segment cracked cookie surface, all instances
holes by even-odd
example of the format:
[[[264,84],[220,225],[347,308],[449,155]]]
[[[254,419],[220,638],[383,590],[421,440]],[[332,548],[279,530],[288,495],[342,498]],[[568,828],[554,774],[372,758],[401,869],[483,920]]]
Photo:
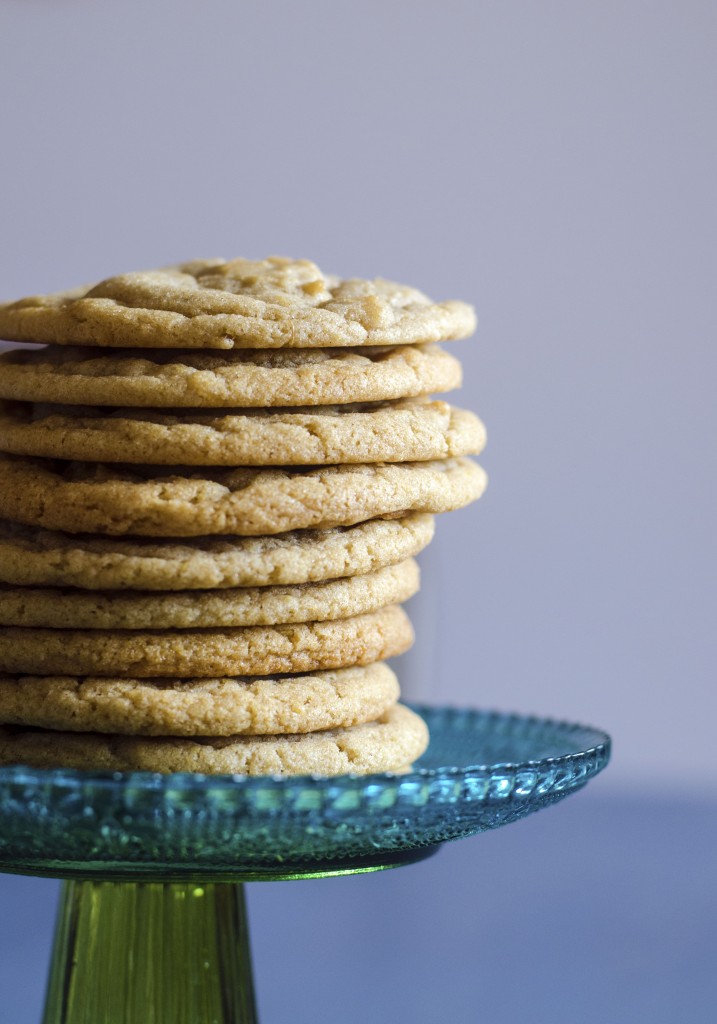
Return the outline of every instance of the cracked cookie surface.
[[[0,336],[6,340],[128,348],[285,348],[403,345],[465,338],[475,330],[475,314],[469,305],[455,301],[435,303],[414,288],[384,280],[343,279],[325,274],[311,261],[273,257],[263,260],[197,260],[169,268],[124,274],[104,280],[94,287],[26,298],[0,305]]]
[[[485,428],[473,413],[453,407],[444,402],[409,399],[383,404],[332,406],[306,410],[269,411],[258,410],[216,415],[187,414],[180,416],[120,409],[113,412],[6,402],[0,401],[0,451],[27,456],[103,462],[198,466],[268,466],[319,465],[425,461],[480,453],[485,443]]]
[[[123,468],[85,463],[60,463],[0,455],[0,516],[18,522],[69,532],[171,537],[234,534],[242,536],[272,535],[305,528],[325,529],[413,511],[435,513],[461,508],[482,495],[487,477],[478,465],[466,458],[410,463],[334,466],[308,470],[242,469],[176,475],[151,467]]]

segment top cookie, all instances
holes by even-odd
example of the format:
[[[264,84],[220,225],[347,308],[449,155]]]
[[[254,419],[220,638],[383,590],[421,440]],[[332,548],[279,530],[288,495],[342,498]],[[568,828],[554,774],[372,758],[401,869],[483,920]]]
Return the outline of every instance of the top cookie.
[[[383,280],[342,279],[325,274],[311,261],[274,257],[264,260],[199,260],[164,269],[118,275],[93,287],[27,298],[0,305],[0,337],[6,340],[128,348],[289,348],[408,344],[459,339],[469,336],[475,328],[475,315],[470,305],[455,301],[434,303],[417,289]]]

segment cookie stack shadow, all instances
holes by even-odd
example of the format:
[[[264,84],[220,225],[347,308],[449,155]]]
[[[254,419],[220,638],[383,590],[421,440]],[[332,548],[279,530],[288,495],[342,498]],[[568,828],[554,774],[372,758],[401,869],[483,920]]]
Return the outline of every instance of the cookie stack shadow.
[[[463,506],[481,495],[486,476],[469,457],[484,445],[484,429],[476,416],[428,396],[460,386],[460,363],[435,343],[470,335],[474,316],[462,302],[436,304],[404,285],[332,278],[308,261],[211,261],[110,279],[90,290],[30,298],[0,306],[0,338],[33,343],[0,355],[0,761],[41,767],[255,774],[334,774],[405,770],[425,749],[429,738],[422,719],[399,703],[399,681],[384,660],[407,650],[414,637],[402,604],[419,589],[416,556],[433,538],[433,514]]]

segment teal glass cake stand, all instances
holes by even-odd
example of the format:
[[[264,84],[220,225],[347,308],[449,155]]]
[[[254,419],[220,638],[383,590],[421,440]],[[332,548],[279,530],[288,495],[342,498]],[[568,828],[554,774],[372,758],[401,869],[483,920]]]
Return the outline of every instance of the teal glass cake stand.
[[[43,1024],[245,1024],[256,1020],[243,886],[245,881],[285,880],[375,871],[415,862],[434,853],[441,843],[511,823],[580,789],[609,762],[610,740],[604,733],[586,727],[528,717],[418,706],[431,731],[431,747],[409,774],[286,778],[86,772],[0,767],[0,871],[66,878],[59,914]]]

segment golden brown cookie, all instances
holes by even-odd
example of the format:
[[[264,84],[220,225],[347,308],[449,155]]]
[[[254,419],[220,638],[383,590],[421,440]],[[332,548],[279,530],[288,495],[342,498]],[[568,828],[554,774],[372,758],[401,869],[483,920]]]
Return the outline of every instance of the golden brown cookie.
[[[417,563],[411,559],[366,575],[292,586],[262,587],[201,591],[176,591],[153,593],[126,591],[118,592],[0,586],[0,625],[68,629],[119,629],[126,630],[185,629],[259,626],[333,620],[371,612],[390,604],[402,603],[418,591],[419,573]]]
[[[424,752],[428,744],[428,730],[420,717],[402,705],[395,705],[375,721],[343,729],[284,736],[208,738],[160,738],[55,732],[6,726],[0,728],[0,764],[23,764],[39,768],[61,767],[88,770],[172,772],[197,772],[211,774],[278,775],[293,776],[315,774],[327,776],[401,771]]]
[[[103,465],[43,461],[0,455],[0,516],[17,522],[70,532],[91,532],[115,535],[127,533],[144,536],[183,537],[223,534],[250,536],[271,535],[304,528],[325,529],[413,511],[435,513],[460,508],[481,496],[487,480],[484,471],[467,458],[408,463],[324,467],[310,470],[252,469],[217,470],[173,475],[161,470],[139,467],[131,471]]]
[[[382,401],[449,391],[462,385],[461,363],[436,345],[408,345],[395,348],[317,349],[204,351],[113,351],[108,354],[94,349],[69,348],[18,349],[0,354],[0,398],[76,405],[167,408],[194,408],[307,406]]]
[[[180,416],[133,410],[103,411],[0,401],[0,451],[23,455],[96,462],[191,466],[281,466],[420,461],[479,453],[485,442],[485,428],[474,414],[439,401],[408,399],[391,403],[347,405],[283,411],[247,410],[230,414],[202,415],[192,412]]]
[[[302,733],[353,725],[376,719],[398,700],[399,688],[395,674],[382,662],[363,667],[353,667],[300,676],[167,680],[18,676],[0,676],[0,723],[56,730],[162,736],[216,736]]]
[[[73,587],[94,590],[199,590],[219,588],[282,586],[371,573],[416,554],[432,540],[435,522],[431,516],[415,513],[394,519],[375,519],[353,526],[321,530],[302,530],[274,536],[221,539],[200,538],[183,544],[169,541],[70,535],[0,520],[0,583],[23,586]]]
[[[0,627],[0,673],[40,675],[91,675],[148,678],[159,677],[204,678],[229,675],[266,675],[280,673],[305,673],[354,665],[364,665],[403,653],[413,642],[413,632],[406,613],[399,606],[389,606],[374,612],[332,621],[273,626],[182,631],[65,630],[15,627]]]
[[[454,301],[435,304],[416,289],[382,280],[341,279],[325,274],[311,261],[272,257],[265,260],[199,260],[163,269],[125,274],[105,280],[92,288],[31,297],[0,305],[0,336],[6,340],[109,347],[150,348],[285,348],[401,345],[465,338],[475,330],[475,316],[470,306]]]

